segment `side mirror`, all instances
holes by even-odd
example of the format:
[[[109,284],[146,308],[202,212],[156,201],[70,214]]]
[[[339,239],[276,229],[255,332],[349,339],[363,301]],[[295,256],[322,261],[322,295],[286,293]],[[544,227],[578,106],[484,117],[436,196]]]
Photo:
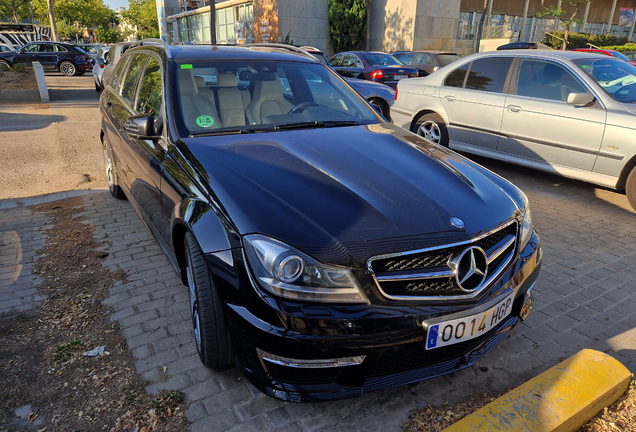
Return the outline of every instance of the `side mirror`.
[[[579,106],[581,107],[589,105],[595,101],[595,96],[590,93],[579,93],[573,92],[568,95],[567,104],[575,106]]]
[[[162,122],[160,119],[156,123],[152,114],[141,114],[139,115],[133,116],[127,119],[123,126],[126,133],[133,138],[143,140],[158,140],[161,136]]]

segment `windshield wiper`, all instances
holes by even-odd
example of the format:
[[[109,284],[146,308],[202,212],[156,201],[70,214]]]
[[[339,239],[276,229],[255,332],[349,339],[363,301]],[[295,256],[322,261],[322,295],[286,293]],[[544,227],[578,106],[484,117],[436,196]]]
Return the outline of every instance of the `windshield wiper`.
[[[267,132],[298,129],[311,128],[330,127],[349,126],[358,124],[358,121],[346,120],[341,121],[316,121],[292,123],[273,126],[252,127],[246,128],[226,130],[223,129],[205,132],[191,133],[188,137],[202,137],[224,135],[247,134],[252,133]]]

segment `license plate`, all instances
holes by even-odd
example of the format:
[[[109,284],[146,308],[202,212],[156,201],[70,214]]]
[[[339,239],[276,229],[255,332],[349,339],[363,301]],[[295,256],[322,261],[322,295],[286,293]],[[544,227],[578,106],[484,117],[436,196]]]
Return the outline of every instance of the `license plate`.
[[[493,307],[486,311],[478,314],[432,325],[428,327],[426,349],[429,350],[462,342],[476,338],[486,333],[493,328],[509,315],[511,311],[514,295],[513,293]]]
[[[408,75],[394,75],[394,80],[399,80],[408,78]]]

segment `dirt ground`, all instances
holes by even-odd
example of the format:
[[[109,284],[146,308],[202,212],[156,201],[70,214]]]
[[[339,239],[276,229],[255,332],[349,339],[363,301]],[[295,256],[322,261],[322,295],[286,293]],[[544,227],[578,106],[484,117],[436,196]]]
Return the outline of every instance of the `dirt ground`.
[[[24,72],[8,71],[0,69],[0,89],[5,90],[37,90],[38,88],[35,74],[32,70]]]
[[[82,201],[79,197],[37,206],[34,210],[45,213],[52,227],[48,231],[47,245],[41,250],[35,271],[44,281],[39,287],[46,298],[39,310],[0,323],[0,431],[7,432],[32,430],[51,431],[183,431],[187,429],[181,392],[165,392],[157,397],[146,395],[145,386],[136,373],[133,359],[120,332],[119,325],[110,321],[108,308],[101,303],[114,283],[125,280],[124,272],[112,273],[100,263],[107,253],[99,251],[93,236],[93,227],[83,222],[85,218],[71,218],[82,210]],[[89,353],[104,346],[100,354]]]

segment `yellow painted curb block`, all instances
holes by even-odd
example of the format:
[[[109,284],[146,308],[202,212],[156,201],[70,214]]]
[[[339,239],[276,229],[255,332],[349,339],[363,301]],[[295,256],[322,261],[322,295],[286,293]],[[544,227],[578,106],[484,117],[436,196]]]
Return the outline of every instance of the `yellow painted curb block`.
[[[627,389],[632,378],[631,372],[618,361],[606,354],[593,350],[585,349],[571,357],[457,422],[443,431],[446,432],[497,431],[523,431],[534,432],[555,431],[559,432],[574,431],[591,419],[604,408],[618,399]]]

